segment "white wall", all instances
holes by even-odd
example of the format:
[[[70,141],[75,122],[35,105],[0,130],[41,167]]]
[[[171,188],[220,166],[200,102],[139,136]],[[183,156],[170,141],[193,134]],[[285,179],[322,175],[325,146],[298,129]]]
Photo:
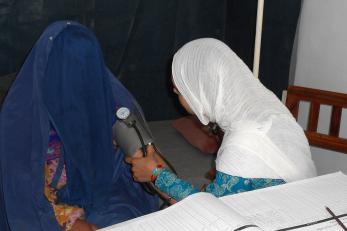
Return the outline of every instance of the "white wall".
[[[293,65],[295,67],[294,74],[294,84],[296,85],[347,93],[347,0],[303,0],[303,4],[300,21],[297,33],[297,50]],[[312,155],[318,169],[318,173],[322,174],[339,170],[347,173],[347,155],[328,151],[316,148],[312,148]],[[324,106],[321,110],[319,121],[319,131],[323,132],[327,131],[330,118],[330,108]],[[342,122],[340,133],[347,138],[347,110],[343,110]],[[307,116],[307,105],[300,104],[306,111],[299,121],[302,126],[305,126],[305,120]]]

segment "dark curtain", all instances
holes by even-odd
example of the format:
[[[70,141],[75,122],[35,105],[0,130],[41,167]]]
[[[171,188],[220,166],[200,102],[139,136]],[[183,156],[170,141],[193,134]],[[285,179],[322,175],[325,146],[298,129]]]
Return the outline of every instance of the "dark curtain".
[[[301,0],[265,0],[264,5],[264,12],[262,38],[261,55],[260,60],[259,77],[262,83],[276,94],[280,98],[283,90],[287,89],[288,85],[289,71],[291,54],[296,30],[296,27],[301,7]],[[254,38],[255,36],[255,29],[251,29],[256,27],[257,0],[250,0],[244,1],[234,0],[228,2],[227,10],[228,14],[227,19],[226,40],[228,44],[243,60],[252,70],[253,66]]]
[[[193,39],[208,36],[223,39],[224,33],[224,23],[225,1],[202,0],[192,0],[188,1],[182,0],[153,0],[149,1],[134,1],[131,3],[124,1],[131,14],[114,14],[113,7],[113,3],[105,0],[103,5],[98,6],[98,13],[101,17],[96,17],[95,30],[107,57],[107,60],[112,70],[135,96],[143,107],[148,119],[153,120],[167,119],[179,116],[178,107],[174,106],[175,102],[175,98],[171,96],[169,88],[169,82],[170,78],[169,69],[170,59],[176,50],[183,44]],[[120,44],[115,44],[121,34],[123,38]],[[104,33],[109,30],[112,33]]]
[[[136,97],[146,113],[148,120],[159,120],[176,118],[183,113],[179,108],[175,98],[170,92],[170,64],[172,56],[179,47],[193,39],[203,37],[212,37],[225,41],[252,69],[257,0],[145,0],[35,0],[0,0],[0,75],[18,71],[26,55],[45,27],[55,20],[67,19],[78,21],[94,30],[101,44],[107,64],[113,72]],[[301,0],[266,0],[265,5],[260,72],[260,80],[280,97],[282,90],[287,89],[291,51],[298,17],[300,10]],[[4,85],[10,81],[0,81],[0,89],[4,89]]]
[[[264,16],[263,37],[260,68],[261,82],[270,89],[280,98],[282,94],[282,91],[288,88],[291,55],[296,32],[296,28],[301,8],[301,0],[266,0],[266,7],[264,11]]]

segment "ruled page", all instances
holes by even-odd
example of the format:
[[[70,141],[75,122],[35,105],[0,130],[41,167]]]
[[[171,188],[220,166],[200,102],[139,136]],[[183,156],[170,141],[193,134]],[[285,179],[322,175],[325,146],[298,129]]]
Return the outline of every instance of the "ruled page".
[[[262,230],[256,227],[236,213],[218,199],[212,195],[207,193],[198,193],[192,195],[178,203],[164,210],[115,225],[100,230],[105,231],[161,231],[232,231],[236,230],[255,231]]]
[[[220,198],[224,203],[247,219],[251,220],[257,225],[266,230],[278,230],[298,226],[297,228],[287,229],[288,230],[319,230],[334,231],[343,230],[327,211],[325,206],[328,206],[336,215],[340,216],[341,221],[347,224],[347,176],[339,172],[340,173],[331,174],[305,180],[273,187],[227,196]],[[317,224],[300,227],[300,225],[315,222]]]

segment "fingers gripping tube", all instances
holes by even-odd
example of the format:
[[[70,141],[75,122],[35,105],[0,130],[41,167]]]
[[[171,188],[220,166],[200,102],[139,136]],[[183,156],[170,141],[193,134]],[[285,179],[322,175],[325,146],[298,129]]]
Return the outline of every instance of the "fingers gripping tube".
[[[135,113],[131,113],[129,109],[125,107],[121,107],[116,111],[116,115],[118,120],[116,122],[113,126],[113,138],[115,142],[116,142],[126,155],[133,155],[137,150],[141,148],[145,156],[147,155],[146,146],[151,143],[153,143],[153,138],[149,129],[144,119],[141,114],[135,115]]]
[[[147,145],[153,145],[156,152],[167,164],[172,171],[176,173],[172,166],[161,154],[156,147],[154,143],[154,139],[143,115],[139,112],[131,112],[127,107],[120,107],[116,112],[117,122],[112,126],[113,134],[113,139],[115,142],[122,150],[125,154],[131,157],[135,154],[138,149],[141,149],[144,157],[147,156]],[[142,185],[146,191],[152,194],[158,193],[153,183],[143,183]]]

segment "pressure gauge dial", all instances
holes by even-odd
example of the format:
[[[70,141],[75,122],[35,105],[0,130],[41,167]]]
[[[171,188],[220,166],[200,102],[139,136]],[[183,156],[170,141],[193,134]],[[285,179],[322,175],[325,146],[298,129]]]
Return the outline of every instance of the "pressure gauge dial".
[[[125,107],[123,107],[119,108],[116,112],[116,115],[118,119],[124,120],[128,118],[130,114],[130,110],[129,109]]]

